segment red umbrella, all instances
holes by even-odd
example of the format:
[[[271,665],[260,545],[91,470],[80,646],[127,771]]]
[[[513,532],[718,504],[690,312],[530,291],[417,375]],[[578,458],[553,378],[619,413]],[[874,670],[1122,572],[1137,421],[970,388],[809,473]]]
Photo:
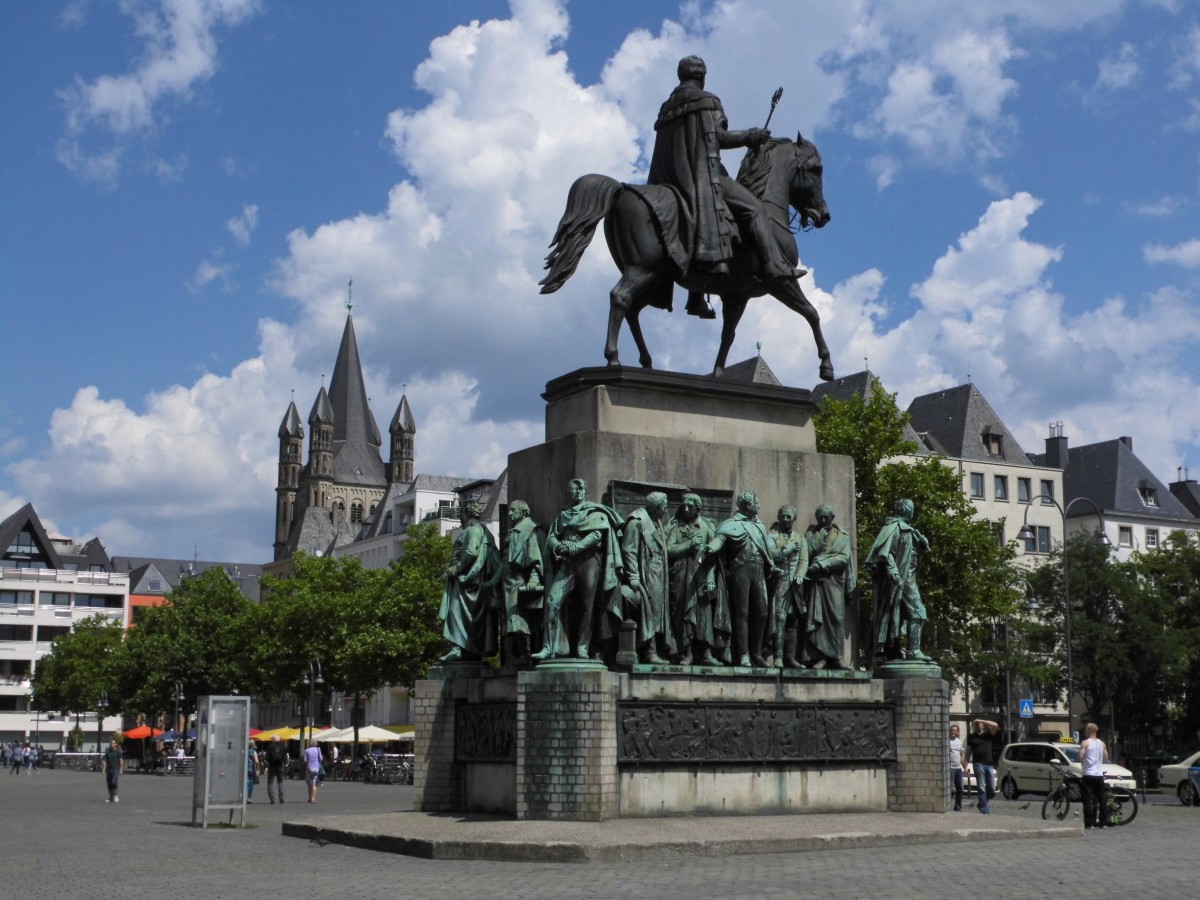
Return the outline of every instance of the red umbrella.
[[[249,735],[253,738],[263,733],[263,729],[251,728],[249,730]]]
[[[130,739],[145,739],[163,734],[162,729],[153,729],[148,726],[142,725],[124,732],[124,737]]]

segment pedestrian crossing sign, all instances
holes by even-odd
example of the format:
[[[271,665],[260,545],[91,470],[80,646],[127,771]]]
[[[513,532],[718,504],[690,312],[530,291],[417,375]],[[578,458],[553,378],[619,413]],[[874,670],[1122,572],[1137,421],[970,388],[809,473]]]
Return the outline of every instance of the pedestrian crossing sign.
[[[1020,713],[1019,711],[1020,718],[1034,718],[1033,699],[1021,699],[1019,703]]]

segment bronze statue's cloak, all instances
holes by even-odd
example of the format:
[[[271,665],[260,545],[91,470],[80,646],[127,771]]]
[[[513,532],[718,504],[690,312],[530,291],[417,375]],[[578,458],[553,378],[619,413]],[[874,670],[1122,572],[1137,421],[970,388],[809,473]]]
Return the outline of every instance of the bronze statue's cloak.
[[[732,245],[737,233],[737,226],[724,198],[721,182],[724,171],[720,161],[719,132],[726,130],[728,124],[720,100],[695,84],[686,82],[677,86],[661,108],[655,126],[656,136],[647,183],[671,185],[680,196],[679,227],[671,234],[664,233],[669,258],[686,275],[692,267],[707,271],[727,262],[733,256]]]
[[[542,587],[544,549],[546,538],[545,530],[528,516],[519,522],[509,531],[503,578],[506,617],[505,634],[531,634],[525,611],[542,608]]]
[[[818,525],[811,525],[805,535],[809,551],[809,571],[806,585],[807,613],[804,630],[804,661],[808,663],[831,659],[842,660],[844,650],[846,598],[857,588],[857,576],[851,543],[848,535],[837,526],[832,526],[826,536]]]
[[[613,626],[606,621],[610,614],[619,620],[616,629],[619,634],[620,592],[619,574],[622,568],[622,557],[618,538],[621,520],[613,510],[601,504],[586,500],[560,511],[550,529],[547,545],[550,550],[558,543],[580,538],[593,532],[600,532],[601,571],[592,608],[594,636],[607,638]],[[556,558],[551,551],[546,560],[548,569],[544,601],[545,623],[545,645],[554,655],[563,656],[570,652],[571,637],[566,634],[562,620],[562,605],[576,593],[576,566],[573,560]]]
[[[902,635],[902,620],[912,611],[905,608],[919,609],[919,618],[924,620],[925,614],[915,580],[918,534],[915,528],[901,517],[893,516],[886,520],[869,553],[866,564],[873,569],[874,606],[873,631],[876,652],[889,642],[898,641]]]
[[[475,523],[463,529],[456,539],[451,558],[451,567],[455,573],[447,577],[439,614],[443,621],[443,636],[453,644],[468,652],[485,658],[496,652],[496,633],[491,590],[485,583],[494,575],[499,560],[493,537],[482,524]]]
[[[663,635],[663,646],[667,652],[674,652],[675,646],[668,619],[668,578],[666,534],[661,524],[654,521],[646,509],[637,509],[626,520],[622,542],[622,556],[627,580],[637,579],[640,602],[637,618],[639,646],[654,639],[659,634]]]

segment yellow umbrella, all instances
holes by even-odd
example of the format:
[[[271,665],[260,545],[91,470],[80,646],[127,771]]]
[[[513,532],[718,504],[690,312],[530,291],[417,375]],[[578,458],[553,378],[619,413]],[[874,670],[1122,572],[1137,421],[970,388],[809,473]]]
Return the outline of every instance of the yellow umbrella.
[[[285,733],[292,730],[286,726],[264,731],[252,737],[256,741],[270,741],[276,736],[282,737],[280,739],[285,739]]]

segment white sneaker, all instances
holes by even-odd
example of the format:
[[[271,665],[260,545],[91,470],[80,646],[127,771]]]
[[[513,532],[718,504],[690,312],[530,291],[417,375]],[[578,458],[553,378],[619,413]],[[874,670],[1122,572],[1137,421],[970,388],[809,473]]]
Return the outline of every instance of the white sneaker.
[[[115,803],[119,803],[119,798],[115,796],[114,795],[113,802]]]

